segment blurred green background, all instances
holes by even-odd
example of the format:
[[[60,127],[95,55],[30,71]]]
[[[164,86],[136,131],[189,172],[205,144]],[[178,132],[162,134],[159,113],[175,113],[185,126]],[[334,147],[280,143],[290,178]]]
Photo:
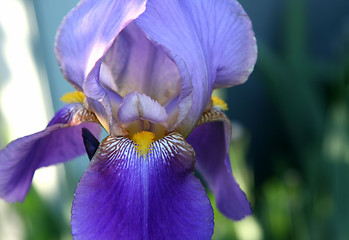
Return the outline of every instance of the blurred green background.
[[[349,240],[349,0],[322,1],[308,0],[242,0],[241,2],[253,23],[259,50],[258,60],[253,73],[246,84],[218,92],[230,104],[227,113],[233,123],[233,138],[231,146],[231,161],[234,174],[250,200],[254,211],[253,215],[239,222],[232,222],[215,210],[215,232],[213,239],[289,240],[324,239]],[[50,240],[57,239],[72,239],[70,232],[70,209],[75,187],[88,162],[85,156],[75,161],[56,167],[57,179],[56,188],[45,191],[32,187],[24,203],[7,204],[0,199],[0,239]],[[71,0],[52,1],[44,0],[8,0],[22,6],[28,15],[29,33],[35,33],[29,36],[28,45],[39,72],[41,85],[46,86],[47,110],[49,117],[63,105],[58,99],[72,88],[62,77],[53,52],[54,36],[62,17],[78,2]],[[11,69],[8,58],[4,53],[7,34],[6,19],[0,17],[0,94],[1,98],[11,79]],[[15,135],[9,131],[11,123],[0,108],[0,148],[4,147]],[[9,2],[1,1],[0,8],[4,7]],[[19,59],[21,55],[12,56]]]

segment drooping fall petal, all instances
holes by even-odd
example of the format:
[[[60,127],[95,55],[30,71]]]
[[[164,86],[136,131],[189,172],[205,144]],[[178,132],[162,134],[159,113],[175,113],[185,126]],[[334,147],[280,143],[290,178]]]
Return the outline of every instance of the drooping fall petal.
[[[46,129],[42,131],[13,141],[0,151],[0,197],[10,202],[23,201],[30,187],[35,170],[41,167],[68,161],[80,155],[84,154],[85,151],[81,135],[81,129],[84,127],[89,128],[95,135],[99,135],[100,127],[97,123],[89,122],[82,123],[83,120],[92,121],[96,120],[93,114],[86,111],[81,104],[68,104],[55,115]]]
[[[241,190],[232,173],[229,160],[230,124],[229,120],[223,118],[221,119],[217,118],[212,121],[204,123],[195,128],[191,134],[187,139],[188,143],[192,145],[195,151],[197,160],[197,168],[208,185],[214,194],[216,199],[216,205],[221,212],[228,217],[235,220],[239,220],[246,216],[251,214],[251,207],[243,191]],[[217,117],[219,111],[215,109]],[[203,118],[208,117],[204,114]]]
[[[213,214],[211,205],[203,187],[198,179],[193,176],[195,161],[193,150],[179,134],[173,133],[152,143],[147,157],[142,156],[136,151],[135,144],[132,140],[122,137],[115,138],[109,137],[102,142],[91,163],[79,183],[75,195],[72,211],[72,232],[75,240],[106,239],[210,239],[213,232]]]

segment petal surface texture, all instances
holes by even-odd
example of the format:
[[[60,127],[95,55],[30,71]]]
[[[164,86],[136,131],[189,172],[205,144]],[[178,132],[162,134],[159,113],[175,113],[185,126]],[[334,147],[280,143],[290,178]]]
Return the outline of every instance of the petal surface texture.
[[[182,86],[179,101],[179,112],[178,121],[179,125],[178,129],[185,137],[194,128],[209,100],[213,88],[232,86],[246,81],[254,66],[257,54],[256,43],[250,20],[240,5],[237,1],[219,0],[212,1],[200,0],[170,0],[166,1],[160,0],[148,0],[147,9],[140,17],[135,20],[137,24],[145,33],[147,37],[163,47],[177,65],[181,76]]]
[[[30,187],[35,170],[41,167],[64,162],[83,154],[85,151],[81,134],[81,130],[84,126],[98,136],[100,131],[100,125],[92,122],[80,123],[84,117],[88,122],[94,119],[90,113],[86,113],[81,104],[69,104],[60,110],[54,117],[47,128],[42,131],[13,141],[7,145],[4,149],[0,151],[0,197],[10,202],[23,201]]]
[[[251,214],[251,210],[250,205],[245,195],[232,175],[229,159],[229,149],[230,133],[229,126],[230,122],[227,118],[225,121],[216,121],[205,123],[195,128],[191,134],[187,139],[188,143],[192,145],[195,151],[197,160],[197,168],[216,197],[216,204],[219,210],[228,217],[235,220],[239,220],[246,216]]]
[[[79,183],[76,191],[72,209],[72,232],[75,240],[106,239],[210,239],[213,233],[213,211],[208,198],[203,187],[198,179],[194,177],[195,157],[192,149],[179,134],[173,133],[152,143],[150,152],[145,158],[138,155],[133,141],[122,137],[115,138],[109,137],[104,140],[88,168]]]

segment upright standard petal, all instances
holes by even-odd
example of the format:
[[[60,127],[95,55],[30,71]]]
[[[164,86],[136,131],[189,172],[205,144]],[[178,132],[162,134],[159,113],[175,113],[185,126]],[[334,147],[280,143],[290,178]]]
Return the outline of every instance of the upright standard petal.
[[[101,65],[103,56],[107,51],[120,31],[131,21],[138,17],[145,9],[146,0],[122,0],[118,1],[110,0],[83,0],[66,16],[61,25],[56,38],[55,50],[58,61],[64,75],[78,90],[82,89],[86,96],[90,107],[93,108],[103,126],[111,132],[119,133],[123,131],[118,126],[112,116],[112,109],[110,105],[110,100],[106,90],[101,85],[99,79]]]
[[[195,151],[197,160],[197,168],[214,194],[216,199],[216,205],[221,212],[228,217],[235,220],[239,220],[251,214],[251,210],[250,205],[245,195],[234,178],[232,174],[229,158],[230,128],[230,122],[223,113],[216,109],[214,109],[208,112],[205,112],[199,124],[187,139],[188,143],[192,145]]]
[[[203,0],[170,0],[166,1],[160,0],[148,0],[147,9],[140,17],[135,20],[137,24],[151,40],[162,46],[176,63],[182,79],[182,88],[179,100],[179,115],[177,123],[181,123],[177,129],[186,136],[195,127],[209,100],[213,88],[231,86],[245,81],[253,68],[256,58],[256,43],[249,18],[239,4],[234,0],[230,1],[226,0],[207,1]]]
[[[7,145],[4,149],[0,151],[0,197],[10,202],[23,201],[30,187],[35,170],[41,167],[67,161],[84,153],[85,151],[81,134],[81,129],[84,127],[89,128],[95,135],[99,135],[100,129],[99,124],[93,123],[82,123],[82,121],[95,121],[96,119],[93,114],[84,109],[81,104],[69,104],[58,112],[51,121],[49,125],[45,130],[16,140]]]
[[[199,180],[192,176],[195,164],[195,157],[192,149],[179,134],[173,133],[152,143],[150,151],[146,157],[139,155],[132,140],[121,137],[115,138],[109,137],[104,140],[78,185],[75,195],[72,211],[72,232],[75,240],[112,239],[209,239],[213,233],[213,211],[204,189]]]
[[[131,90],[143,93],[152,98],[157,100],[161,105],[165,105],[179,95],[180,89],[180,77],[177,66],[168,56],[162,47],[149,40],[134,22],[130,22],[119,34],[105,56],[103,62],[101,72],[102,76],[106,69],[110,77],[104,80],[101,80],[103,84],[117,92],[124,97]]]
[[[145,9],[145,0],[122,0],[118,1],[110,0],[82,0],[64,19],[57,33],[55,45],[55,51],[58,62],[65,77],[81,91],[82,85],[86,77],[111,44],[119,32],[132,20],[139,16]]]

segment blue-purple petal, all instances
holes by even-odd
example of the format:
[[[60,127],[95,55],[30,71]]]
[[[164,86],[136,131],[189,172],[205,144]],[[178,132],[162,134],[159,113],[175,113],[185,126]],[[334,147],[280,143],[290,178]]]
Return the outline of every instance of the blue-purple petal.
[[[230,133],[225,124],[230,124],[229,122],[219,121],[215,121],[211,122],[205,123],[195,128],[191,134],[187,139],[188,143],[192,145],[195,151],[197,160],[197,168],[208,185],[214,194],[216,199],[216,205],[221,212],[228,217],[235,220],[239,220],[251,214],[251,208],[244,192],[240,188],[232,174],[229,158],[229,139]]]
[[[85,111],[81,110],[82,106],[77,110],[76,105],[72,104],[66,106],[57,113],[51,121],[48,127],[42,131],[13,141],[7,145],[4,149],[0,151],[0,197],[10,202],[23,201],[30,187],[35,170],[41,167],[68,161],[84,153],[85,151],[81,134],[81,128],[86,127],[96,135],[99,135],[100,127],[98,123],[88,122],[80,124],[81,116],[90,116],[90,114],[86,114],[79,115]]]
[[[110,239],[210,239],[213,233],[213,211],[204,189],[199,180],[193,176],[195,161],[193,150],[180,135],[173,133],[151,144],[153,148],[146,158],[140,157],[136,151],[133,141],[123,137],[116,138],[110,137],[106,138],[101,144],[90,164],[79,183],[75,195],[72,211],[72,232],[75,240]]]

